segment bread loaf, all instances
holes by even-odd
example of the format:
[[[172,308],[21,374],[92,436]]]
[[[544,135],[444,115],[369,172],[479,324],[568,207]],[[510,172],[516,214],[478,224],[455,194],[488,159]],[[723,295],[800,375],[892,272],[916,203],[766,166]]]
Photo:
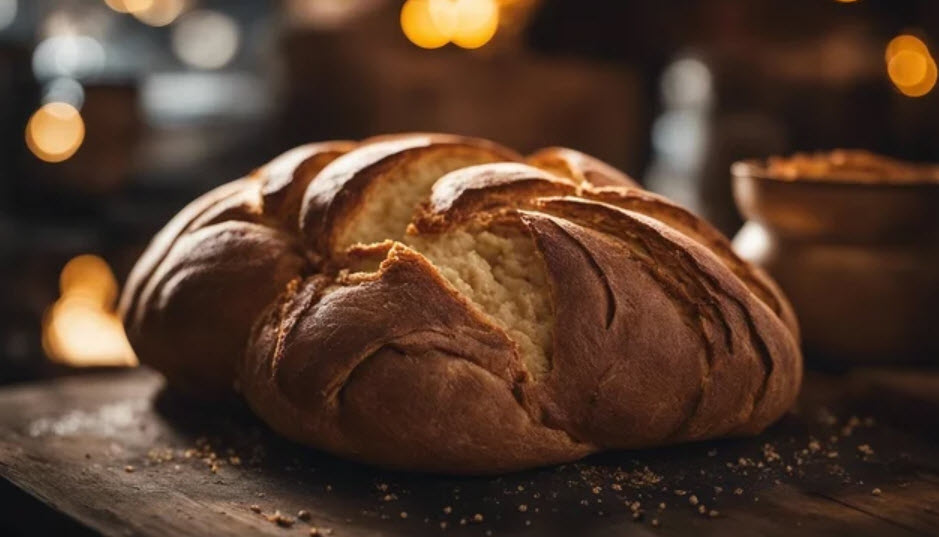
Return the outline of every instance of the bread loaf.
[[[486,140],[424,133],[309,145],[288,153],[244,179],[219,187],[184,209],[158,234],[133,271],[120,302],[129,336],[142,361],[164,372],[172,385],[217,396],[236,387],[259,417],[285,437],[344,457],[393,468],[461,474],[495,473],[573,460],[601,450],[639,448],[725,436],[756,434],[780,417],[794,402],[802,377],[796,320],[785,297],[764,273],[738,258],[714,228],[668,200],[645,191],[609,165],[570,149],[548,148],[526,158]]]

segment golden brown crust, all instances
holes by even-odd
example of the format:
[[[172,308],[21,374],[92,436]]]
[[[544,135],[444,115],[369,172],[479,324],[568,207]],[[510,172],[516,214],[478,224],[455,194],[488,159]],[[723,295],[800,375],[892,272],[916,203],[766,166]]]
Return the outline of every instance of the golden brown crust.
[[[621,171],[598,159],[579,151],[562,147],[549,147],[538,150],[527,158],[527,163],[551,172],[561,177],[567,178],[579,185],[596,187],[617,186],[639,188],[639,184],[633,179]]]
[[[417,229],[422,232],[438,230],[469,220],[477,218],[488,211],[501,207],[520,208],[532,203],[539,197],[571,195],[576,194],[578,187],[573,183],[528,165],[517,163],[493,163],[463,168],[445,175],[435,183],[428,200],[421,207],[414,223]]]
[[[259,314],[301,270],[305,262],[291,237],[277,230],[251,223],[229,221],[206,227],[180,237],[151,276],[140,293],[139,306],[130,318],[125,317],[129,338],[141,361],[159,368],[172,383],[192,393],[213,396],[230,392],[232,385],[235,365],[242,355],[252,326]]]
[[[379,272],[327,291],[331,282],[314,277],[269,310],[266,322],[259,323],[246,362],[250,368],[241,380],[248,403],[278,431],[293,439],[361,460],[393,467],[461,473],[486,473],[567,460],[587,454],[593,448],[573,443],[565,433],[551,430],[535,422],[514,399],[519,384],[525,381],[512,342],[496,327],[476,313],[421,255],[399,244],[390,251]]]
[[[643,190],[627,188],[608,187],[583,190],[582,197],[617,206],[624,209],[637,212],[663,222],[709,249],[749,287],[751,291],[777,313],[797,338],[799,333],[798,323],[792,306],[779,288],[762,269],[741,259],[733,250],[729,240],[709,223],[682,207],[659,195]]]
[[[263,179],[264,183],[261,190],[265,214],[287,229],[294,231],[298,229],[298,217],[303,196],[309,184],[327,164],[356,147],[357,143],[350,141],[334,141],[330,142],[314,143],[298,147],[281,155],[257,171],[255,175]]]
[[[230,197],[240,193],[249,179],[240,179],[220,186],[199,197],[177,213],[151,241],[148,247],[138,260],[127,279],[119,303],[119,311],[127,324],[128,315],[139,307],[139,295],[150,276],[179,237],[193,227],[193,222],[199,219],[216,205]]]
[[[649,345],[640,351],[623,349],[590,354],[603,357],[632,356],[637,359],[625,361],[635,365],[664,347],[673,355],[649,360],[638,375],[650,382],[667,371],[670,382],[696,368],[689,358],[704,353],[699,365],[703,374],[693,410],[678,414],[683,424],[668,437],[656,442],[692,440],[728,434],[760,431],[777,418],[795,401],[801,377],[801,361],[797,341],[780,319],[705,248],[654,219],[607,205],[574,198],[543,199],[540,210],[565,219],[556,221],[588,256],[606,291],[606,301],[585,301],[595,307],[606,304],[607,329],[614,329],[622,309],[641,307],[636,316],[624,322],[625,328],[636,333],[630,338],[610,338],[614,345],[627,339],[629,345]],[[697,332],[699,353],[662,346],[662,341],[676,342],[682,328],[661,319],[643,327],[656,312],[671,301],[670,312],[682,315],[682,323]],[[571,304],[581,306],[579,294],[587,285],[571,285],[570,276],[587,272],[564,269],[563,262],[555,278],[559,288],[572,290]],[[596,232],[617,239],[626,248],[618,249],[606,243],[594,244]],[[655,285],[640,284],[642,271],[655,281]],[[572,352],[573,360],[583,367],[582,350]],[[654,288],[668,296],[642,296]],[[648,396],[669,393],[666,387],[644,394]],[[669,327],[657,337],[645,339],[664,326]],[[559,364],[565,356],[558,350],[554,361]],[[626,406],[611,416],[628,414]],[[611,404],[621,404],[623,399],[614,397]],[[621,366],[624,362],[614,359],[613,365]]]
[[[300,214],[301,230],[307,244],[323,256],[331,256],[336,252],[340,234],[355,216],[371,189],[387,180],[392,171],[410,167],[429,165],[449,159],[475,163],[513,160],[516,156],[514,152],[487,141],[449,135],[421,134],[417,135],[396,135],[385,138],[377,138],[344,155],[325,167],[305,193]],[[451,170],[444,168],[441,175]]]
[[[600,450],[645,447],[721,436],[759,433],[793,403],[802,375],[794,317],[782,293],[758,270],[736,257],[721,234],[686,210],[641,189],[600,161],[561,147],[541,151],[522,164],[516,154],[485,140],[417,133],[307,146],[288,153],[248,178],[218,188],[181,211],[154,240],[130,277],[121,302],[131,341],[143,361],[164,371],[171,383],[202,392],[224,393],[235,377],[249,406],[274,429],[289,438],[348,458],[395,468],[463,474],[495,473],[572,460]]]

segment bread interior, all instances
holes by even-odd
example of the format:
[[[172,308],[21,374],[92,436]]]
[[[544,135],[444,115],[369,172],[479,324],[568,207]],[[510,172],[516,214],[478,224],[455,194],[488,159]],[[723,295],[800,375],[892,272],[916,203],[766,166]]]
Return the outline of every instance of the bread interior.
[[[367,189],[363,197],[364,203],[359,204],[351,218],[342,228],[337,238],[337,247],[340,252],[357,243],[366,244],[380,242],[386,239],[401,240],[417,206],[429,196],[432,186],[440,177],[456,169],[497,160],[493,154],[473,148],[456,148],[449,147],[439,149],[399,165],[374,181]]]
[[[441,274],[480,311],[495,324],[501,327],[518,346],[520,354],[529,372],[537,379],[550,370],[554,315],[548,278],[544,262],[528,232],[517,227],[501,226],[483,230],[456,229],[441,234],[408,236],[405,241],[420,252],[437,267]]]

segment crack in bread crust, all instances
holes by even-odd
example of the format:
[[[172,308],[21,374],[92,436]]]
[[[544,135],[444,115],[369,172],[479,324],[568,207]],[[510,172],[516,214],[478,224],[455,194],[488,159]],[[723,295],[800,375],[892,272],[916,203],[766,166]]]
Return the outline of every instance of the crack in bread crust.
[[[631,178],[597,159],[567,148],[545,148],[526,158],[487,140],[440,134],[414,133],[307,145],[285,153],[247,178],[219,187],[187,206],[157,235],[132,272],[119,303],[131,342],[143,361],[164,372],[171,383],[207,395],[228,394],[233,381],[251,408],[274,429],[289,438],[345,457],[394,468],[465,474],[494,473],[574,460],[602,449],[638,448],[719,436],[758,433],[782,415],[795,400],[801,379],[797,324],[784,295],[761,270],[741,260],[713,227],[668,200],[642,190]]]

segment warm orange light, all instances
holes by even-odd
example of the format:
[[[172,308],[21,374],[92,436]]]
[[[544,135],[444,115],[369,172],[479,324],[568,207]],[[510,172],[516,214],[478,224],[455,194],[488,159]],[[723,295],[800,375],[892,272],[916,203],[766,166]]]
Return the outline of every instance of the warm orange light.
[[[110,8],[115,11],[119,13],[127,13],[128,10],[125,4],[124,0],[104,0],[105,4]]]
[[[185,9],[186,5],[185,0],[149,0],[149,5],[131,12],[135,18],[148,25],[156,27],[160,27],[168,25],[175,21]]]
[[[137,364],[137,360],[128,342],[121,322],[113,310],[117,294],[117,283],[107,263],[98,256],[82,255],[70,260],[63,269],[60,278],[61,296],[47,312],[43,320],[43,347],[50,359],[73,366],[133,366]]]
[[[118,288],[116,280],[107,262],[100,257],[93,255],[81,255],[72,259],[64,266],[60,275],[60,295],[65,296],[79,296],[99,305],[103,308],[110,308],[117,298]]]
[[[430,13],[428,0],[407,0],[403,6],[400,15],[400,23],[405,36],[413,43],[421,48],[430,49],[442,47],[449,42],[449,35],[441,31],[434,23]]]
[[[156,0],[104,0],[105,4],[113,10],[120,13],[137,13],[149,9],[153,5]]]
[[[925,43],[915,36],[907,34],[902,34],[892,39],[888,44],[885,51],[885,63],[889,63],[896,55],[902,51],[909,51],[929,56],[929,52]]]
[[[911,50],[902,50],[892,57],[888,64],[888,73],[891,79],[897,86],[902,87],[910,86],[918,84],[925,78],[928,68],[928,56]]]
[[[885,52],[885,58],[888,76],[900,92],[909,97],[920,97],[930,92],[937,83],[937,66],[925,43],[915,36],[905,34],[896,37],[890,41]]]
[[[78,367],[95,366],[137,366],[137,360],[127,340],[121,321],[113,313],[102,310],[95,305],[80,298],[64,297],[55,303],[47,314],[43,332],[43,348],[51,360]]]
[[[911,97],[920,97],[926,95],[936,86],[937,80],[937,65],[935,60],[930,56],[927,60],[926,72],[922,79],[917,83],[907,86],[898,86],[898,89],[905,95]]]
[[[401,9],[401,26],[407,38],[418,46],[429,49],[442,47],[450,41],[461,47],[471,49],[480,47],[488,42],[497,31],[499,22],[499,3],[495,0],[408,0]]]
[[[451,36],[451,41],[462,48],[473,49],[481,47],[491,40],[498,28],[499,20],[499,7],[495,0],[455,0],[458,7],[458,24]],[[453,1],[451,0],[437,0],[441,1]]]
[[[71,104],[60,102],[54,102],[42,106],[30,119],[27,125],[25,136],[27,145],[34,155],[46,162],[60,162],[68,159],[78,150],[84,140],[85,132],[85,126],[79,111]]]

